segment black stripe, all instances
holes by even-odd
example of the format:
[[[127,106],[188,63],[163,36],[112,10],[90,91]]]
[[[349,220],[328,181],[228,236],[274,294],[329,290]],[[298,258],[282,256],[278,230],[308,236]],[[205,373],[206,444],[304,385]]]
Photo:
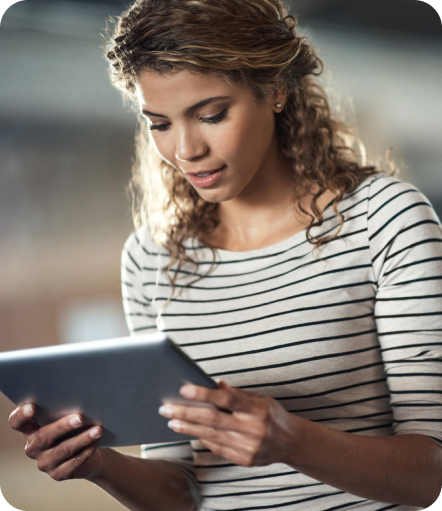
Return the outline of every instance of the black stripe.
[[[428,220],[423,220],[410,225],[402,229],[386,243],[382,249],[373,257],[372,256],[372,260],[374,263],[386,249],[396,240],[399,235],[404,233],[419,226],[427,224],[431,224],[435,225],[439,227],[439,225],[437,221],[426,219]]]
[[[395,182],[391,182],[382,188],[372,195],[368,197],[369,202],[370,201],[372,200],[380,194],[392,186],[396,186],[402,183],[399,181],[393,181]],[[382,179],[383,178],[378,178],[370,183],[370,188],[380,179]]]
[[[283,311],[283,312],[271,314],[259,317],[252,320],[228,324],[223,322],[222,326],[232,326],[245,323],[269,318],[290,313],[295,313],[335,307],[345,305],[352,305],[369,301],[374,301],[373,295],[365,298],[357,299],[331,303],[323,304],[316,306],[305,307]],[[194,317],[218,315],[221,314],[230,313],[233,311],[217,311],[207,313],[171,314],[167,316],[182,317],[186,317],[190,316]],[[244,310],[254,308],[261,307],[265,304],[255,306],[241,309],[238,310]],[[287,301],[287,297],[284,301]],[[282,301],[281,299],[276,301]]]
[[[430,205],[426,202],[417,202],[405,208],[404,208],[394,215],[386,222],[374,233],[370,236],[369,237],[369,241],[371,241],[383,230],[391,223],[399,217],[408,211],[417,207],[422,206],[426,206],[432,209]]]
[[[204,465],[196,465],[195,463],[194,468],[197,469],[207,469],[226,468],[237,467],[238,465],[234,463],[221,463],[223,464]]]
[[[318,407],[301,409],[287,410],[291,413],[308,412],[341,407],[348,406],[365,402],[377,400],[382,399],[390,398],[389,393],[384,395],[379,395],[361,399],[353,401],[348,402],[344,402],[332,405]],[[349,418],[348,416],[344,418]],[[360,418],[362,417],[357,417]]]
[[[407,250],[430,243],[442,243],[442,239],[438,238],[428,238],[420,241],[407,246],[391,254],[385,258],[384,263],[392,258],[393,258]]]
[[[363,500],[354,501],[347,503],[331,507],[320,511],[335,511],[339,509],[342,509],[349,506],[366,502],[368,501],[365,499]]]
[[[202,496],[206,498],[212,498],[210,499],[216,498],[235,497],[249,495],[265,494],[278,492],[287,491],[315,486],[323,486],[323,483],[317,482],[319,483],[314,483],[310,484],[293,486],[287,487],[275,488],[264,490],[247,491],[234,493],[220,494],[213,495],[203,494]]]
[[[390,411],[386,411],[382,412],[378,412],[370,414],[359,416],[351,416],[335,417],[331,417],[319,419],[313,419],[314,422],[338,421],[356,420],[373,418],[374,417],[378,417],[384,415],[388,415],[392,416],[392,412]]]
[[[282,273],[254,281],[250,281],[238,284],[231,285],[204,287],[192,285],[192,289],[208,291],[232,289],[259,284],[283,277],[284,277],[294,272],[305,268],[309,266],[317,265],[324,261],[356,252],[366,251],[370,248],[367,246],[361,246],[353,249],[338,253],[319,259],[312,260],[290,269]],[[143,287],[151,286],[166,287],[170,287],[170,283],[166,282],[147,281],[142,283]],[[369,267],[372,265],[364,265],[362,266],[353,266],[341,268],[335,270],[331,270],[332,273],[340,271]],[[301,280],[296,282],[302,282],[323,275],[330,273],[330,271],[320,273]],[[176,283],[175,288],[189,288],[189,284],[180,284]]]
[[[384,277],[389,275],[399,270],[410,267],[430,262],[438,261],[442,261],[442,257],[432,257],[434,258],[429,258],[417,261],[399,266],[396,267],[389,271],[384,273]]]
[[[210,377],[214,377],[223,376],[229,374],[240,374],[257,371],[264,370],[269,370],[282,367],[286,367],[310,362],[315,361],[333,358],[349,356],[379,349],[379,346],[372,346],[360,349],[346,352],[342,352],[311,357],[297,360],[293,360],[286,362],[275,364],[268,364],[264,366],[258,366],[234,370],[224,371],[216,373],[208,373]]]
[[[430,358],[420,358],[416,360],[415,359],[403,358],[396,360],[389,360],[385,362],[386,365],[393,364],[415,364],[430,363],[434,363],[434,362],[438,363],[442,362],[442,359],[429,357]],[[417,357],[422,356],[419,354],[414,356]]]
[[[348,369],[336,371],[314,375],[307,377],[300,378],[278,382],[269,382],[260,384],[246,385],[242,386],[238,386],[238,388],[245,389],[259,388],[263,387],[287,385],[301,382],[333,376],[340,374],[344,374],[358,371],[363,370],[382,365],[383,367],[383,362],[377,362],[375,363],[369,364]]]
[[[442,391],[426,389],[421,389],[423,390],[406,390],[402,391],[396,390],[390,390],[390,394],[435,394],[442,395]]]
[[[423,278],[415,279],[404,281],[394,283],[393,285],[397,286],[407,284],[422,282],[432,281],[437,280],[441,280],[442,278],[442,276],[435,276],[433,277],[427,277]]]
[[[378,337],[393,335],[403,334],[416,333],[422,334],[427,333],[442,332],[442,329],[421,329],[417,330],[399,330],[388,332],[378,332]]]
[[[335,495],[343,494],[346,492],[340,491],[336,492],[323,495],[318,495],[294,501],[283,503],[270,505],[260,506],[245,507],[239,508],[229,509],[229,511],[251,511],[265,509],[273,509],[285,507],[290,505],[294,505],[323,498],[331,497]]]
[[[294,396],[286,396],[273,398],[280,401],[284,400],[307,399],[326,395],[337,392],[341,392],[341,391],[359,387],[362,386],[370,385],[378,383],[384,383],[387,381],[386,377],[379,379],[368,381],[359,382],[355,384],[349,385],[328,390],[312,394],[306,394]]]
[[[196,271],[188,271],[183,269],[173,268],[169,270],[172,273],[178,273],[192,276],[193,277],[197,277],[211,279],[218,278],[222,279],[227,278],[235,278],[250,275],[268,270],[286,263],[302,259],[311,255],[311,251],[310,249],[302,255],[289,258],[249,272],[242,271],[235,274],[209,275],[197,273]],[[367,231],[367,227],[339,236],[339,239],[347,238]],[[288,249],[277,254],[278,255],[287,253],[302,245],[307,243],[307,240],[299,244],[292,246]],[[159,271],[157,267],[149,267],[143,266],[143,270],[155,272]],[[324,237],[336,228],[333,226],[332,228],[322,234],[321,237]],[[356,218],[364,216],[364,214],[361,214],[354,217],[350,217],[345,220],[347,222]],[[230,264],[232,261],[217,261],[217,264]],[[337,240],[335,239],[324,241],[324,245]],[[197,265],[210,264],[206,262],[197,262]],[[243,260],[238,261],[234,261],[234,263],[243,262]],[[263,257],[265,258],[271,257],[267,255]]]
[[[252,333],[246,335],[228,338],[210,340],[193,343],[180,343],[180,346],[187,347],[196,345],[200,346],[202,345],[213,344],[223,342],[239,340],[244,339],[251,338],[272,333],[295,329],[307,326],[323,324],[328,324],[340,322],[357,320],[366,318],[371,316],[371,314],[367,314],[359,316],[340,318],[333,320],[327,320],[286,326],[268,330]],[[171,329],[162,331],[166,333],[172,331],[179,331],[178,329],[174,330]]]
[[[149,303],[145,302],[142,302],[136,299],[131,297],[127,297],[123,296],[122,298],[124,302],[125,301],[136,303],[145,307],[149,306]]]
[[[340,306],[356,304],[357,303],[362,303],[375,300],[372,296],[367,298],[340,302],[315,306],[286,310],[262,316],[255,317],[251,319],[228,323],[206,325],[206,326],[182,328],[168,329],[167,332],[180,331],[178,332],[209,330],[214,329],[225,328],[252,323],[289,314],[294,314],[311,310],[326,309]]]
[[[182,446],[190,444],[190,441],[182,441],[178,442],[169,443],[155,444],[148,444],[142,445],[142,449],[143,451],[154,450],[170,447]]]
[[[376,302],[379,301],[385,302],[392,301],[416,300],[428,299],[437,298],[441,298],[442,294],[435,294],[433,295],[424,295],[418,296],[420,295],[414,296],[407,296],[388,298],[376,298]]]
[[[345,432],[350,433],[354,433],[358,432],[374,430],[388,428],[392,428],[393,424],[394,423],[389,423],[382,425],[380,425],[368,427],[345,430]]]
[[[152,330],[152,329],[156,330],[156,326],[154,325],[150,325],[152,326],[147,326],[139,327],[132,329],[132,333],[139,332],[147,330]]]
[[[271,346],[254,350],[249,350],[245,352],[236,352],[228,354],[201,358],[194,358],[194,362],[203,362],[221,359],[239,357],[241,356],[254,354],[283,349],[290,347],[319,342],[335,341],[336,340],[353,338],[376,332],[376,329],[372,329],[354,333],[335,336],[316,338],[300,341],[296,341],[279,345]]]
[[[131,317],[141,317],[156,318],[157,316],[156,314],[142,313],[129,313],[125,315]]]
[[[244,478],[239,478],[223,480],[199,480],[198,478],[198,483],[202,485],[207,484],[221,484],[246,481],[257,480],[272,478],[277,477],[288,476],[286,475],[293,476],[300,473],[294,470],[290,470],[292,471],[279,473],[262,475],[260,476],[251,476]]]
[[[407,408],[410,407],[420,407],[424,408],[431,407],[442,407],[442,403],[430,403],[426,401],[425,402],[419,403],[400,403],[394,404],[394,403],[390,406],[394,407],[398,407],[396,408],[403,407]]]
[[[382,352],[390,351],[400,349],[400,350],[404,349],[415,348],[420,348],[432,346],[442,346],[442,342],[439,342],[435,343],[429,343],[417,344],[403,345],[395,346],[387,348],[382,348],[381,351]]]
[[[126,251],[127,254],[129,258],[139,271],[141,271],[141,267],[140,266],[134,258],[129,251]]]
[[[417,317],[434,316],[438,316],[442,315],[442,312],[429,312],[425,313],[420,313],[399,314],[383,315],[375,315],[374,318],[375,320],[379,319],[392,318],[400,318]]]
[[[388,376],[389,378],[396,377],[442,377],[442,373],[399,373],[397,374],[389,372]]]
[[[361,288],[363,286],[368,285],[372,286],[376,283],[372,281],[363,281],[354,283],[347,284],[314,290],[285,297],[266,302],[263,302],[258,304],[240,308],[209,312],[187,313],[177,314],[179,313],[165,313],[161,315],[164,317],[192,317],[209,316],[223,314],[227,314],[249,310],[264,307],[278,303],[302,297],[343,289],[347,289],[355,287]],[[201,300],[199,301],[190,301],[192,302],[181,301],[185,303],[203,303],[207,304],[213,302],[213,300],[210,301],[206,300]]]
[[[394,422],[396,423],[400,423],[419,422],[425,422],[438,423],[442,423],[442,419],[426,418],[412,418],[404,420],[395,419]]]
[[[368,221],[369,220],[374,216],[382,209],[397,198],[405,194],[411,193],[415,193],[418,191],[416,190],[412,190],[408,189],[408,190],[403,191],[394,196],[391,197],[387,200],[376,210],[371,214],[367,216]]]

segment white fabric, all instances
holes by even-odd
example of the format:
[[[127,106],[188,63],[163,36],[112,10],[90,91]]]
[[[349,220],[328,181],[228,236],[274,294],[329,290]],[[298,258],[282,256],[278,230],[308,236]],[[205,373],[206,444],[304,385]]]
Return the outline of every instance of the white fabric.
[[[253,390],[275,398],[290,412],[336,429],[361,435],[378,436],[411,433],[426,435],[442,442],[442,229],[436,214],[426,198],[412,186],[395,178],[380,174],[368,178],[340,202],[338,210],[346,216],[340,239],[327,242],[318,253],[307,241],[305,230],[273,246],[246,252],[217,251],[217,265],[210,274],[187,288],[185,284],[205,275],[212,262],[212,251],[193,242],[187,244],[188,254],[199,261],[197,268],[189,263],[182,270],[177,288],[181,293],[175,296],[160,316],[158,328],[166,332],[209,374],[237,387]],[[144,446],[143,456],[174,459],[199,486],[204,510],[258,510],[275,509],[313,511],[337,509],[357,510],[416,509],[373,502],[335,489],[312,479],[283,464],[245,469],[212,454],[199,441],[169,446]],[[141,228],[127,239],[122,258],[122,293],[128,325],[133,334],[155,331],[157,316],[170,294],[169,282],[157,266],[165,266],[169,258],[165,250],[154,245],[146,228]],[[324,224],[312,230],[314,236],[326,236],[336,232],[339,221],[330,204],[324,212]]]

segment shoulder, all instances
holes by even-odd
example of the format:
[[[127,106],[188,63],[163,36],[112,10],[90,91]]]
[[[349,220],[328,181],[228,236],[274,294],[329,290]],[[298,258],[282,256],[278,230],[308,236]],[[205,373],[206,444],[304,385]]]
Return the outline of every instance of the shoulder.
[[[440,224],[439,220],[430,202],[424,194],[412,184],[395,177],[384,174],[380,174],[371,179],[368,194],[367,213],[368,227],[371,240],[380,235],[394,231],[399,231],[421,222],[425,222],[436,225]]]
[[[423,271],[423,262],[432,259],[441,260],[442,242],[442,228],[438,217],[427,197],[417,188],[411,184],[394,177],[386,175],[381,175],[371,181],[368,197],[367,222],[368,245],[370,249],[372,263],[378,283],[384,285],[388,285],[394,282],[394,278],[403,278],[404,268],[414,269],[419,264],[419,271]],[[426,272],[430,265],[426,264]]]
[[[385,205],[390,201],[395,201],[403,203],[424,202],[431,207],[431,205],[426,197],[413,185],[396,177],[381,172],[368,176],[368,177],[358,185],[358,187],[348,196],[352,198],[356,201],[367,200],[368,209],[372,212],[374,207]]]
[[[396,177],[381,173],[371,177],[368,195],[371,210],[375,207],[384,206],[393,201],[395,204],[410,205],[414,203],[421,202],[425,205],[431,207],[431,204],[421,191],[413,185]]]

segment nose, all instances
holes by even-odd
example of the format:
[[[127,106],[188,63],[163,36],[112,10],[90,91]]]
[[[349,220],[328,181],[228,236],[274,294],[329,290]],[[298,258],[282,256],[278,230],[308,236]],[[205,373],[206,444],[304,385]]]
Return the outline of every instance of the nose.
[[[208,151],[208,146],[204,140],[200,136],[197,130],[193,130],[187,127],[184,127],[178,132],[176,144],[176,151],[175,156],[178,161],[193,161],[205,155]]]

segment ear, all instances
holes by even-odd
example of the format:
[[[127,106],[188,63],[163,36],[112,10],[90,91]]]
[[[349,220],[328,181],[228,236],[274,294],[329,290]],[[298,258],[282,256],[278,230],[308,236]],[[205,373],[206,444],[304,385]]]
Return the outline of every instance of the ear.
[[[286,102],[287,96],[287,87],[285,83],[281,81],[276,87],[272,95],[273,109],[275,113],[281,113],[284,108]]]

